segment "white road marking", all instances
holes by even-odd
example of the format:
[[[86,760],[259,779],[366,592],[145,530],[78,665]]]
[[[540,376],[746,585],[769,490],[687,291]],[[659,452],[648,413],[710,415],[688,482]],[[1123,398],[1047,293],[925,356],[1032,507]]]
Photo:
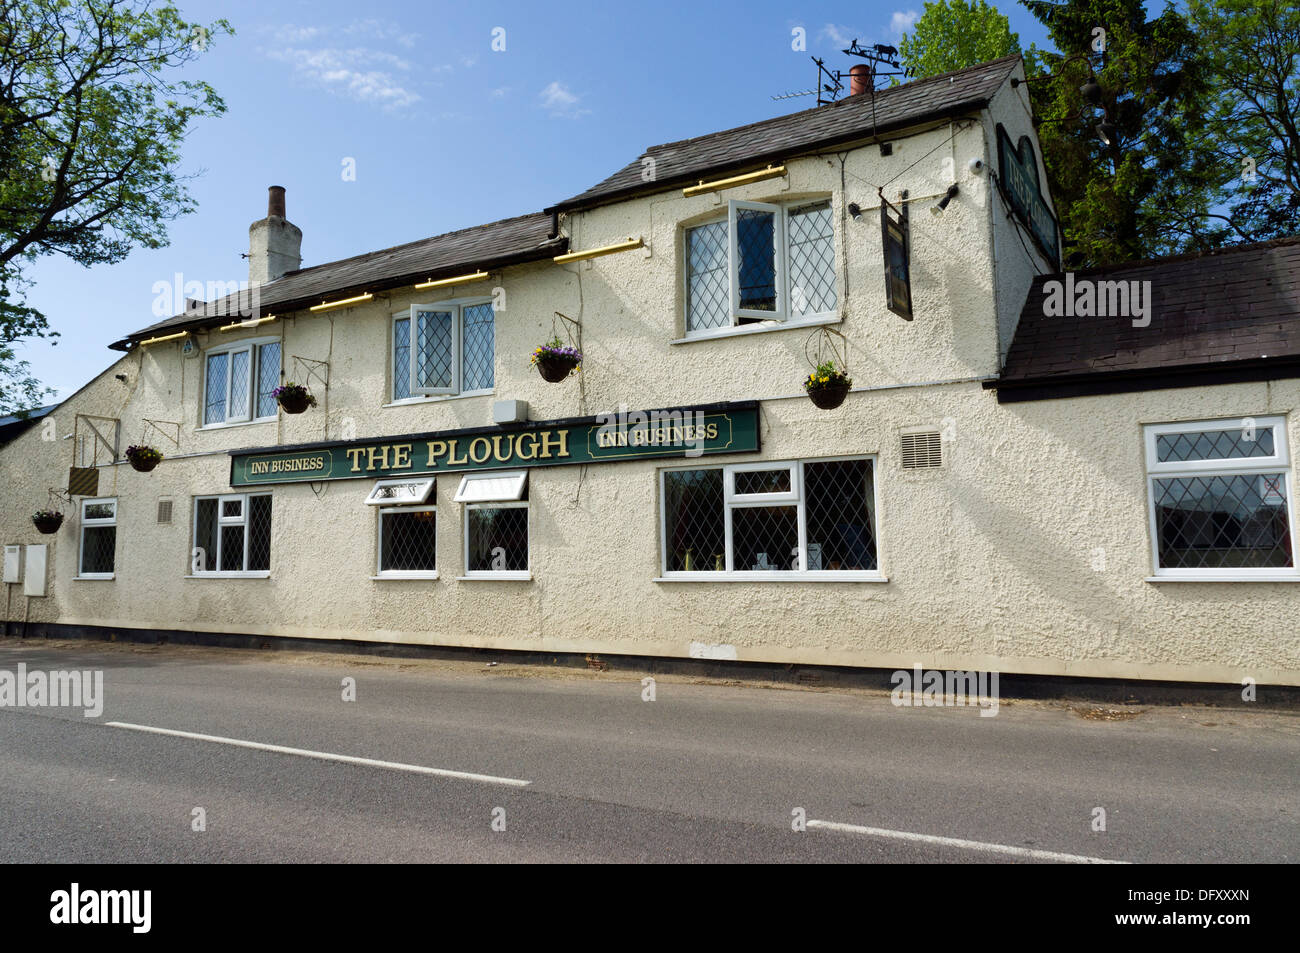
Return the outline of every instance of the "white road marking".
[[[531,781],[415,765],[283,746],[226,737],[120,722],[107,722],[108,726],[118,728],[223,744],[262,751],[365,766],[516,787],[529,786]]]
[[[1005,854],[1026,858],[1074,863],[1095,864],[1129,864],[1127,862],[999,844],[893,830],[868,827],[828,821],[810,819],[806,823],[806,827],[870,836]]]

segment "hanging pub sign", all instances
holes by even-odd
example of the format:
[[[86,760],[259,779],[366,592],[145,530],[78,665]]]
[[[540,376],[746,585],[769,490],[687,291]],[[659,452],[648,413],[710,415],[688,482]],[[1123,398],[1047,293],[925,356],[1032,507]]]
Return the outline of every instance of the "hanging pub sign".
[[[913,319],[910,289],[910,264],[908,254],[910,224],[907,203],[907,190],[901,193],[901,208],[895,208],[881,195],[882,244],[884,259],[887,306],[890,311],[909,321]]]
[[[1059,268],[1060,260],[1058,223],[1042,196],[1036,159],[1032,142],[1028,136],[1022,136],[1017,148],[1000,123],[997,127],[998,141],[999,185],[1018,216],[1029,229],[1035,242],[1054,265]]]
[[[744,401],[685,408],[611,413],[589,417],[354,441],[324,443],[231,452],[231,487],[244,487],[264,484],[370,478],[622,461],[647,458],[695,457],[715,454],[759,451],[758,402]]]

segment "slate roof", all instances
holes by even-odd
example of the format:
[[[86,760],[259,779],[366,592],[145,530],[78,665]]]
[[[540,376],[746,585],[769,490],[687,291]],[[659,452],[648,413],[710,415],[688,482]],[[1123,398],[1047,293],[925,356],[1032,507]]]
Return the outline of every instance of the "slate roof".
[[[1250,370],[1250,380],[1300,376],[1300,236],[1266,242],[1073,273],[1077,296],[1080,281],[1149,281],[1152,300],[1150,326],[1134,327],[1130,317],[1046,316],[1047,281],[1065,282],[1063,273],[1038,276],[1029,291],[1003,372],[993,385],[1003,400],[1179,386],[1178,380],[1204,371],[1219,371],[1224,379]]]
[[[487,271],[506,265],[548,259],[567,250],[567,238],[548,239],[552,218],[540,212],[456,231],[338,261],[300,269],[261,286],[259,307],[263,315],[303,309],[311,305],[363,293],[410,285],[430,279],[451,277],[478,269]],[[123,351],[133,341],[236,320],[235,299],[229,297],[208,303],[207,307],[168,318],[131,334],[111,346]]]
[[[928,121],[963,114],[986,105],[1020,62],[1020,56],[1010,56],[957,71],[917,80],[868,95],[852,96],[827,105],[681,141],[652,146],[625,167],[593,187],[546,210],[550,212],[588,208],[637,195],[663,191],[726,171],[740,172],[785,159]],[[647,183],[643,178],[645,157],[654,158],[655,181]]]

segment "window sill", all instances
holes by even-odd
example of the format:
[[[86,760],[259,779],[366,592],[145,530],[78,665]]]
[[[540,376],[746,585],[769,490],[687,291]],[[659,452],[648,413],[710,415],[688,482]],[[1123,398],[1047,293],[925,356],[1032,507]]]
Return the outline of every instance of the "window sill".
[[[841,323],[842,320],[838,314],[832,314],[803,319],[796,321],[775,322],[769,325],[744,325],[687,333],[684,337],[672,340],[668,343],[675,345],[761,333],[767,333]]]
[[[503,572],[479,573],[472,573],[456,577],[456,581],[532,581],[531,571],[501,571]]]
[[[209,572],[188,574],[182,578],[188,579],[265,579],[270,578],[270,571],[240,571],[236,572]]]
[[[864,571],[845,571],[833,570],[806,572],[677,572],[654,578],[655,583],[691,582],[760,583],[772,582],[815,583],[888,583],[888,578],[879,573]]]
[[[115,579],[115,573],[111,574],[87,574],[74,576],[72,581],[111,581]]]
[[[1144,581],[1148,583],[1159,583],[1234,582],[1300,583],[1300,574],[1271,574],[1249,575],[1208,574],[1206,575],[1158,575],[1146,577]]]
[[[278,416],[274,417],[268,417],[258,418],[248,421],[241,421],[230,423],[209,424],[200,426],[194,428],[194,432],[199,432],[214,431],[275,423],[278,419]]]
[[[422,396],[392,401],[382,405],[381,409],[444,402],[468,398],[494,395],[494,389],[479,389],[481,390],[468,391],[456,394]]]
[[[413,571],[411,572],[393,572],[381,573],[371,576],[370,579],[375,581],[426,580],[435,580],[439,578],[439,573],[436,571]]]

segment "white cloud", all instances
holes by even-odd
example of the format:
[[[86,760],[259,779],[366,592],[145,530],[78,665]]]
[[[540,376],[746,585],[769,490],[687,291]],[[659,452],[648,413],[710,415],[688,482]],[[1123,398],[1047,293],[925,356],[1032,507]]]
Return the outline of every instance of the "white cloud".
[[[353,21],[342,28],[342,33],[351,36],[360,36],[395,42],[407,48],[413,48],[421,34],[407,31],[400,25],[392,21],[373,18]]]
[[[890,27],[893,34],[901,34],[910,29],[919,17],[919,14],[913,10],[904,11],[895,11],[892,15]]]
[[[554,117],[565,118],[576,118],[590,113],[590,109],[582,109],[578,107],[581,98],[572,93],[565,85],[558,81],[553,81],[539,93],[542,108]]]
[[[830,40],[836,45],[842,47],[847,47],[858,34],[849,27],[828,22],[821,30],[819,35]]]
[[[358,47],[346,49],[325,48],[315,49],[291,48],[268,50],[270,58],[291,64],[296,77],[309,84],[360,102],[377,105],[389,111],[402,109],[421,101],[422,97],[397,79],[390,70],[411,71],[411,63],[391,53]]]

